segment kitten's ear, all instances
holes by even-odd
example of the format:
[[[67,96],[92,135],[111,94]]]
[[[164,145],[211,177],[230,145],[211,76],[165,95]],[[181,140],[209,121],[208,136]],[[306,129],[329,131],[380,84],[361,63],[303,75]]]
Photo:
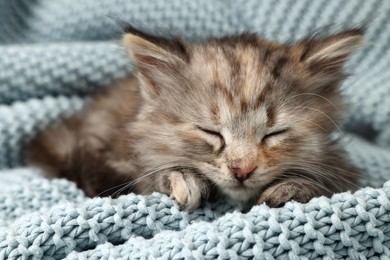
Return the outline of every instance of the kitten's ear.
[[[127,25],[125,29],[125,33],[122,40],[122,44],[127,48],[130,57],[134,62],[139,73],[147,95],[155,95],[159,93],[159,88],[163,87],[162,85],[174,77],[177,72],[188,62],[189,58],[184,42],[178,39],[169,39],[157,37],[141,32],[132,27]]]
[[[360,46],[363,41],[364,28],[356,28],[341,32],[322,38],[314,37],[302,40],[293,46],[298,51],[300,56],[299,59],[308,69],[315,73],[318,73],[336,76],[342,74],[342,67],[350,55],[356,48]]]

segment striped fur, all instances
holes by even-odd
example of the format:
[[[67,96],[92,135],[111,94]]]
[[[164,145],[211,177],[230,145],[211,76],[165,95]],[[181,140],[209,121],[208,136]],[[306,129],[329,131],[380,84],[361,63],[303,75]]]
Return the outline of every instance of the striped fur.
[[[44,168],[54,176],[67,177],[75,181],[92,196],[104,194],[116,195],[132,191],[144,194],[158,191],[170,194],[182,205],[188,209],[197,208],[203,199],[222,195],[238,201],[257,203],[265,202],[272,206],[280,206],[290,199],[305,202],[315,196],[326,195],[355,188],[358,172],[344,157],[344,153],[337,141],[331,138],[331,133],[338,129],[337,124],[344,106],[338,87],[344,78],[343,65],[347,58],[362,40],[363,30],[355,29],[320,38],[310,37],[293,44],[271,42],[248,33],[221,38],[214,38],[202,43],[190,43],[180,39],[163,39],[143,33],[129,26],[122,40],[137,68],[137,74],[97,94],[85,112],[43,131],[31,142],[31,161]],[[237,169],[254,169],[245,180],[237,178]]]

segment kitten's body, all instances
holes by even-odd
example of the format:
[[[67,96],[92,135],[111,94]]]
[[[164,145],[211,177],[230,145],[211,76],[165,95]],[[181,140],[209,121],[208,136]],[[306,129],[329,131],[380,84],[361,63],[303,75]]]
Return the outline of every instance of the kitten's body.
[[[190,43],[153,37],[129,27],[123,41],[136,65],[138,73],[97,94],[83,114],[77,115],[43,131],[31,142],[31,161],[55,176],[68,178],[75,181],[90,195],[106,195],[132,191],[143,194],[158,191],[170,194],[181,204],[190,209],[195,208],[212,193],[226,195],[235,200],[265,202],[272,206],[279,206],[292,199],[304,202],[315,196],[326,195],[354,188],[358,171],[345,160],[343,151],[337,142],[331,139],[331,133],[336,129],[343,103],[338,88],[343,77],[342,66],[347,57],[362,40],[362,30],[356,29],[344,32],[322,39],[305,39],[293,45],[280,44],[260,39],[251,34],[214,39],[201,43]]]

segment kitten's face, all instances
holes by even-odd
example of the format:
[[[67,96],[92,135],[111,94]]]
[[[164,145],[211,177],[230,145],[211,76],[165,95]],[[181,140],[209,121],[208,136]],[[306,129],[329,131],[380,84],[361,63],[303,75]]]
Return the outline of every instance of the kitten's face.
[[[144,104],[135,127],[135,131],[140,139],[137,144],[142,151],[142,159],[145,166],[156,167],[173,161],[178,166],[194,169],[194,174],[204,175],[223,192],[235,200],[247,200],[257,195],[263,187],[280,178],[287,172],[310,167],[316,172],[311,162],[316,162],[329,142],[329,134],[335,129],[338,116],[337,107],[341,108],[342,104],[337,88],[343,75],[341,71],[342,62],[351,49],[351,41],[345,50],[334,40],[327,45],[320,41],[317,46],[309,46],[312,42],[303,42],[293,45],[285,45],[268,42],[250,35],[214,40],[201,44],[189,44],[179,43],[179,50],[169,46],[165,48],[156,47],[155,42],[146,41],[137,36],[131,35],[132,55],[138,67],[144,99]],[[335,51],[345,51],[340,54],[332,56]],[[323,48],[328,48],[329,55]]]

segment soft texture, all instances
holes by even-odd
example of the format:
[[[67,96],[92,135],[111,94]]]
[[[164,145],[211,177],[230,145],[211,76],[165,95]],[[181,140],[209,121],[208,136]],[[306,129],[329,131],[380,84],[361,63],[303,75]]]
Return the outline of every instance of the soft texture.
[[[241,1],[138,1],[116,0],[52,1],[34,0],[16,1],[0,0],[0,166],[0,259],[56,259],[66,257],[70,259],[93,259],[184,258],[188,259],[217,258],[224,259],[245,258],[270,259],[274,258],[309,259],[318,258],[389,259],[390,252],[390,180],[390,148],[390,1],[369,1],[359,0]],[[23,168],[24,142],[40,128],[60,117],[81,109],[89,93],[130,72],[132,68],[124,50],[112,40],[120,38],[120,29],[117,17],[137,26],[182,36],[188,39],[203,39],[209,36],[219,36],[245,31],[257,31],[260,35],[277,40],[295,40],[320,27],[332,23],[344,22],[349,25],[369,20],[366,45],[352,59],[347,69],[353,74],[344,84],[345,95],[351,105],[343,126],[345,145],[352,160],[364,173],[361,182],[362,189],[353,194],[349,193],[336,194],[331,198],[316,198],[304,205],[292,201],[279,209],[271,209],[264,205],[255,206],[247,213],[241,213],[238,207],[227,202],[206,205],[193,213],[180,211],[174,201],[163,195],[139,196],[132,194],[115,199],[105,198],[88,199],[72,183],[65,180],[46,180],[37,169]]]

